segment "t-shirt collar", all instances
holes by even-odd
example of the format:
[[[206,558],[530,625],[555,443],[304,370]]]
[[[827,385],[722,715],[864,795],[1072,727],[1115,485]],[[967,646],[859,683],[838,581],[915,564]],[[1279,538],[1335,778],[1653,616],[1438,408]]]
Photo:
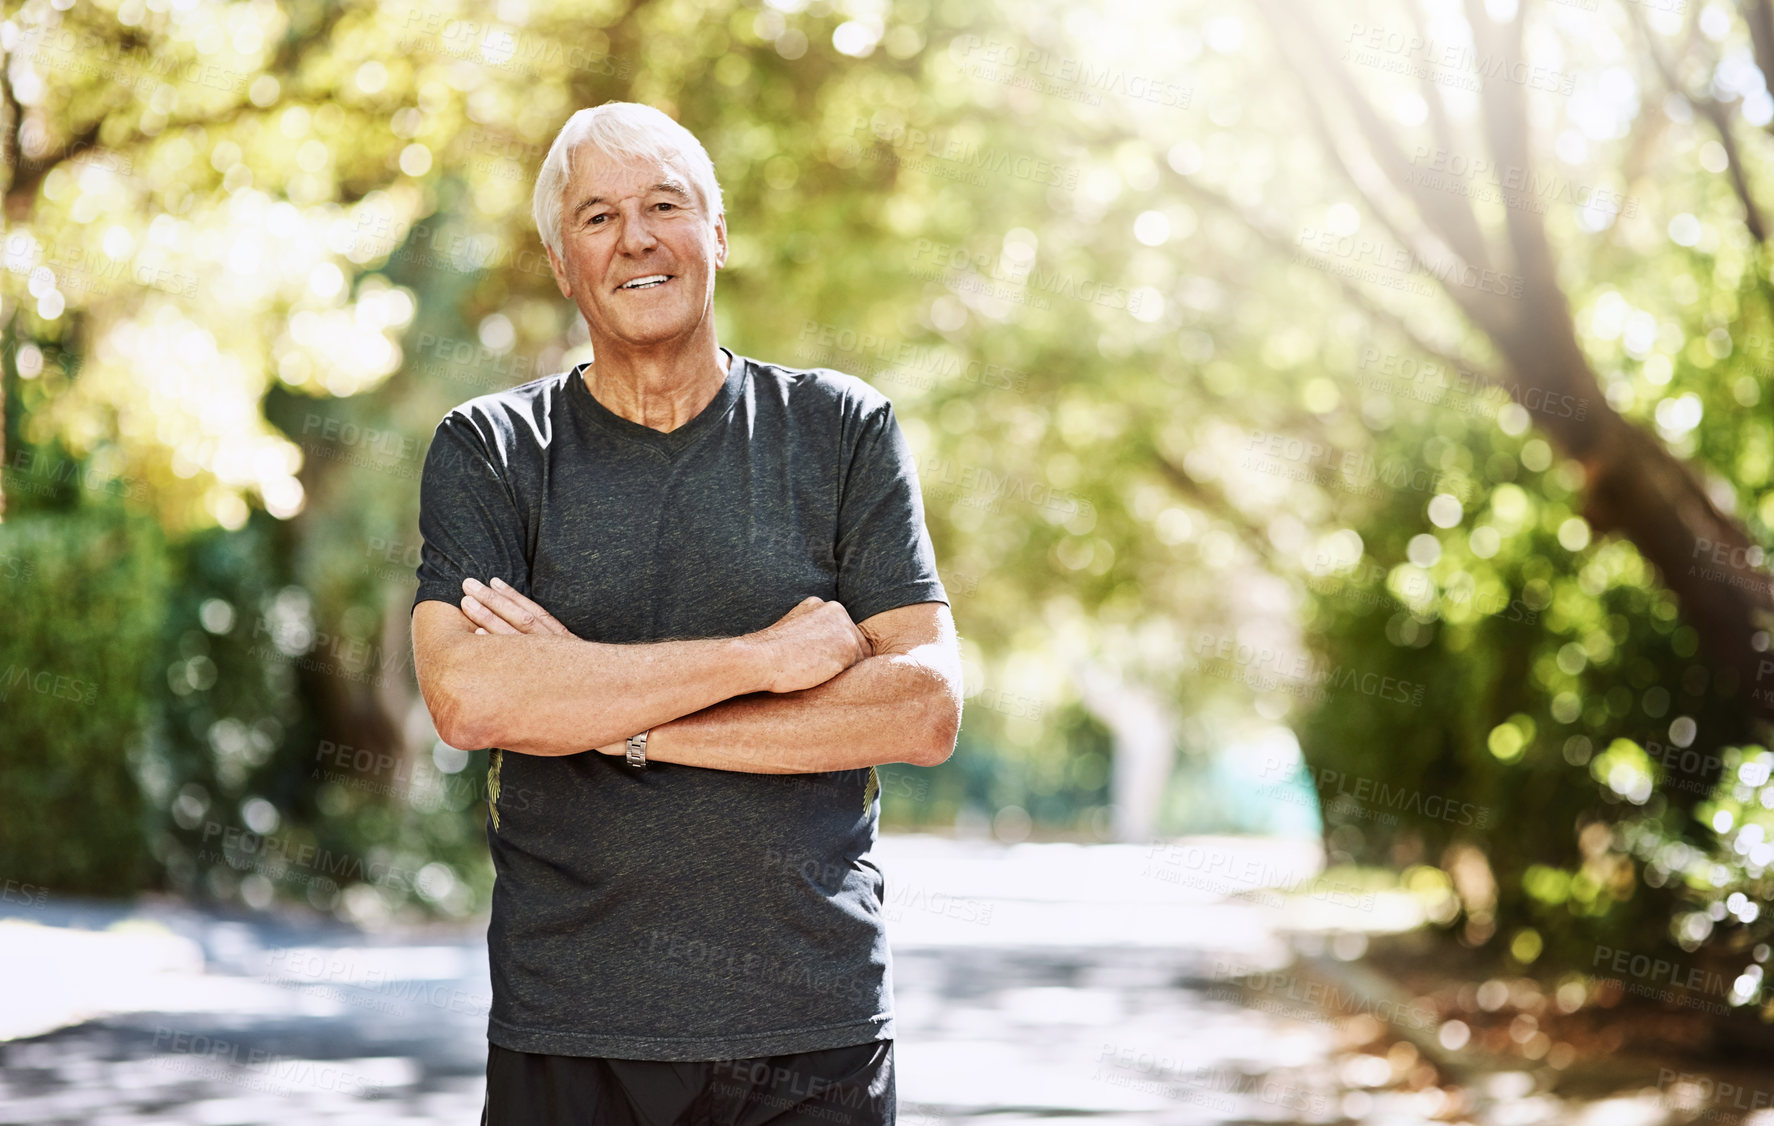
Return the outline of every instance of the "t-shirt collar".
[[[746,359],[721,346],[728,359],[726,380],[714,398],[693,418],[670,432],[662,432],[616,414],[597,400],[587,388],[583,376],[589,361],[576,366],[569,374],[567,391],[570,399],[593,426],[608,433],[652,448],[671,456],[685,449],[728,413],[741,394],[747,374]]]

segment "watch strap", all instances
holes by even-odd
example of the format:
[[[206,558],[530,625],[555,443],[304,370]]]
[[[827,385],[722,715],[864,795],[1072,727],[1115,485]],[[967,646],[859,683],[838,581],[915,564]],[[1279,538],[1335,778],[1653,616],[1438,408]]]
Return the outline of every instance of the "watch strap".
[[[628,737],[626,741],[626,761],[631,767],[645,768],[647,764],[646,755],[646,746],[650,730]]]

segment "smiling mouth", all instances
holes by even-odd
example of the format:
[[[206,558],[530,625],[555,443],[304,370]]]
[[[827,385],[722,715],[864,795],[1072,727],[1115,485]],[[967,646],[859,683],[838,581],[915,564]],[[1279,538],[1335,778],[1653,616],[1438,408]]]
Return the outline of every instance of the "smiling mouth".
[[[617,288],[625,290],[637,290],[654,288],[672,279],[670,275],[656,274],[634,279]]]

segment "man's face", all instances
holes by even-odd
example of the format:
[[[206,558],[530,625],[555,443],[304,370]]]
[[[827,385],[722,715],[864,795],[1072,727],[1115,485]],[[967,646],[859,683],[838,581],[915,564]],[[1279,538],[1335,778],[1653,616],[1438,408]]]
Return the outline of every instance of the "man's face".
[[[711,313],[715,272],[724,265],[728,253],[724,217],[709,216],[676,161],[668,163],[638,158],[619,162],[589,145],[577,149],[574,170],[564,190],[561,227],[562,257],[549,250],[550,262],[563,295],[576,301],[591,330],[594,350],[601,337],[641,346],[688,338],[702,328]]]

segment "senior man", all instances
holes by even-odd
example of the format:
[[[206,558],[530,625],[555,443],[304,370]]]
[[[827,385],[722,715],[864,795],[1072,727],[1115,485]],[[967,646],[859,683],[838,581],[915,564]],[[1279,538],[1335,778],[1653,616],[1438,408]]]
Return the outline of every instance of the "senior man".
[[[496,876],[488,941],[493,982],[484,1124],[892,1122],[895,1101],[890,961],[882,915],[885,880],[875,861],[880,763],[941,764],[952,752],[962,712],[957,638],[925,524],[914,465],[888,399],[850,375],[764,363],[718,346],[712,309],[715,275],[728,258],[727,227],[712,164],[696,137],[651,106],[611,103],[574,113],[554,141],[537,179],[532,209],[560,290],[584,314],[595,358],[576,368],[461,404],[439,423],[423,469],[420,525],[424,543],[412,621],[418,681],[440,737],[451,746],[489,750],[487,833]]]

